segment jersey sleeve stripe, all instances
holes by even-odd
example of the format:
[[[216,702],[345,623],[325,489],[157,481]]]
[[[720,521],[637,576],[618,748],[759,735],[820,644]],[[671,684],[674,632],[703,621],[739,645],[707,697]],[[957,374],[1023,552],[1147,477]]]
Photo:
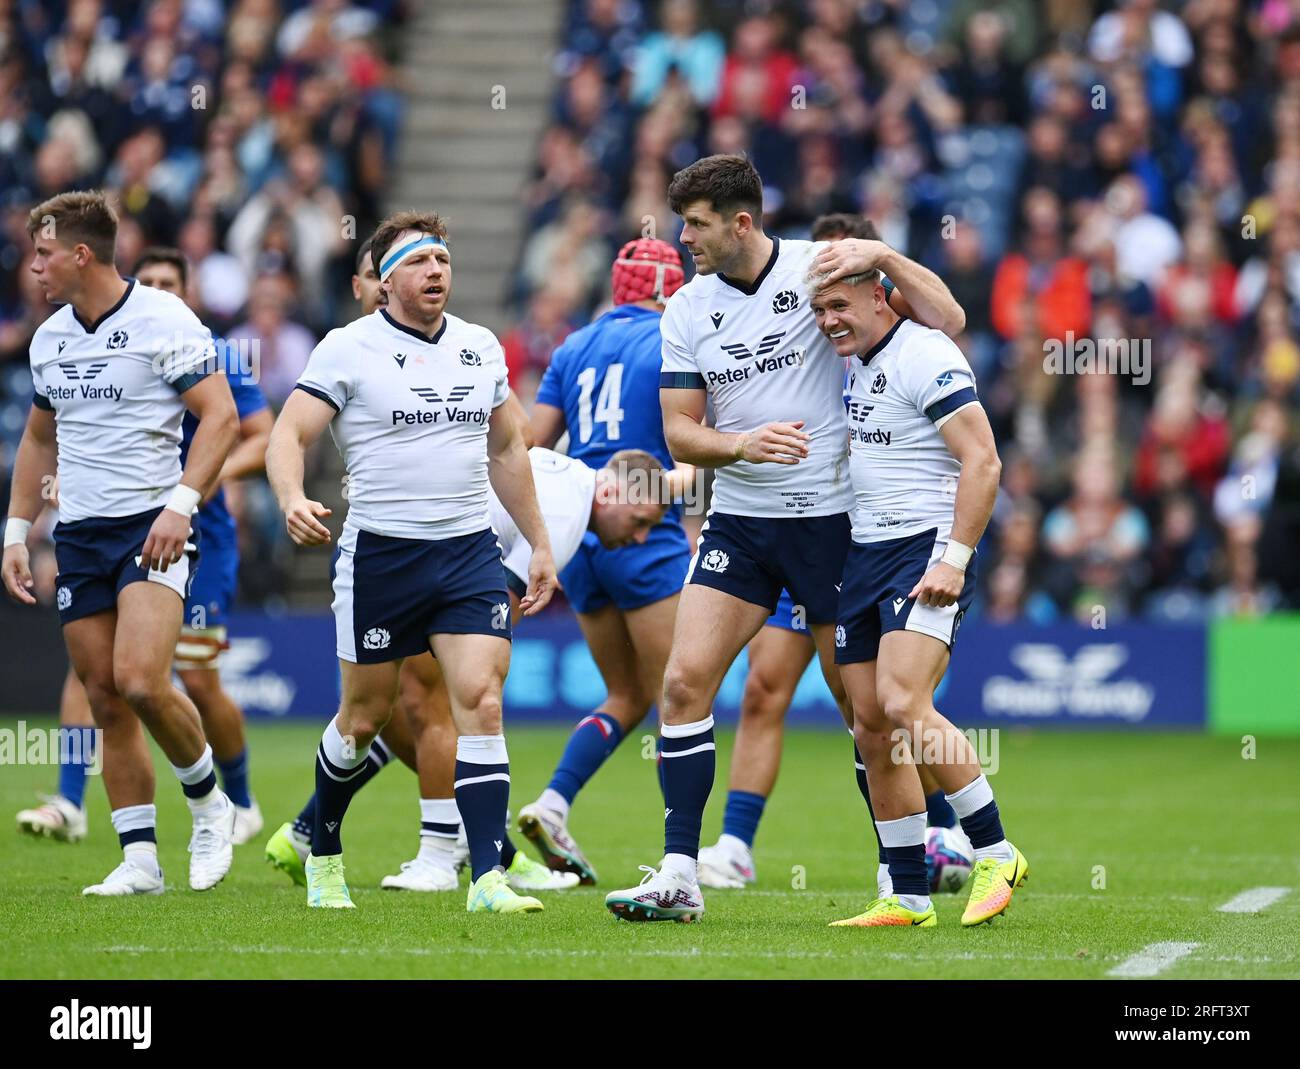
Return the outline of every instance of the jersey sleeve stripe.
[[[706,389],[706,383],[703,375],[697,372],[661,372],[659,384],[661,389]]]
[[[53,411],[53,406],[48,397],[37,392],[33,393],[33,405],[38,408],[44,411]]]
[[[341,406],[327,393],[314,387],[300,383],[296,383],[295,389],[300,390],[326,403],[337,412],[341,412]]]
[[[977,403],[978,399],[974,387],[964,387],[938,400],[925,409],[925,414],[934,424],[944,417],[955,412],[959,408],[971,403]]]
[[[178,395],[183,394],[208,376],[211,372],[205,369],[185,373],[169,383]]]

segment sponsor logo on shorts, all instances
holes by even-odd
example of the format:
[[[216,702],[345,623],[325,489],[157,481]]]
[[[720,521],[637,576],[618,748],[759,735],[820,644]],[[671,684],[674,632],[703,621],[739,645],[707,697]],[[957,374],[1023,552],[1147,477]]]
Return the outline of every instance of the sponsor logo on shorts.
[[[509,604],[504,602],[493,606],[492,612],[491,627],[495,630],[502,630],[506,629],[509,616]]]
[[[837,625],[835,631],[835,643],[836,647],[842,649],[846,647],[847,639],[846,631],[843,625]]]
[[[901,597],[893,599],[893,607],[895,616],[899,615],[903,607],[906,603],[906,599]]]
[[[705,553],[700,562],[700,567],[704,570],[719,573],[725,572],[729,564],[729,557],[726,552],[719,549],[713,549]]]
[[[376,627],[368,630],[363,637],[363,645],[365,649],[370,650],[387,649],[391,642],[391,636],[388,630]]]
[[[72,592],[68,586],[64,585],[57,588],[56,599],[58,610],[66,610],[71,606],[72,600]]]

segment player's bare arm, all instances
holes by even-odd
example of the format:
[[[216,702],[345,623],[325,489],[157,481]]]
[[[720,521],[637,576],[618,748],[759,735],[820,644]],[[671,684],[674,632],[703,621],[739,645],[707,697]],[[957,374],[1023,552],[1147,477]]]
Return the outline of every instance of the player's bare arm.
[[[533,550],[530,560],[527,592],[520,604],[525,616],[533,615],[548,604],[558,584],[550,541],[537,500],[531,465],[520,426],[510,409],[508,400],[493,410],[488,429],[489,478],[494,492]]]
[[[563,410],[555,406],[542,403],[534,403],[528,422],[529,432],[532,438],[531,446],[536,445],[552,450],[567,428]]]
[[[705,425],[707,393],[701,389],[664,388],[659,391],[663,414],[665,438],[675,461],[700,467],[720,468],[737,462],[795,464],[807,456],[811,437],[803,431],[804,421],[774,422],[744,433],[725,433]]]
[[[511,389],[503,406],[507,410],[518,426],[525,450],[529,449],[538,443],[527,413],[517,395]]]
[[[908,595],[924,605],[945,607],[956,602],[964,586],[966,565],[973,549],[982,537],[991,515],[999,484],[1001,467],[992,430],[983,407],[978,404],[970,404],[954,413],[939,430],[949,450],[962,466],[956,489],[953,524],[948,547],[942,559],[927,572]]]
[[[30,591],[34,585],[26,542],[27,533],[43,508],[42,488],[53,483],[57,466],[56,420],[54,412],[33,405],[17,452],[11,486],[9,511],[4,533],[3,582],[8,595],[19,603],[33,605],[37,601]]]
[[[287,400],[272,428],[265,455],[267,477],[286,520],[286,530],[295,544],[304,546],[328,544],[331,539],[330,531],[320,520],[333,514],[323,503],[306,498],[304,487],[304,451],[319,438],[334,417],[335,411],[329,404],[301,390],[294,390]]]
[[[846,238],[830,244],[819,253],[813,265],[813,273],[826,276],[820,284],[823,288],[846,276],[879,269],[894,285],[895,289],[889,300],[891,308],[899,314],[954,337],[965,328],[965,313],[940,277],[932,271],[878,240]]]
[[[180,483],[173,493],[172,498],[154,522],[141,550],[141,565],[163,570],[179,560],[184,553],[190,533],[193,512],[203,498],[217,483],[219,473],[239,435],[239,417],[225,376],[209,375],[184,392],[180,398],[198,421]]]
[[[225,482],[260,473],[265,470],[266,452],[274,420],[269,409],[262,409],[240,420],[239,429],[239,440],[228,456],[217,479],[204,498],[205,504]]]

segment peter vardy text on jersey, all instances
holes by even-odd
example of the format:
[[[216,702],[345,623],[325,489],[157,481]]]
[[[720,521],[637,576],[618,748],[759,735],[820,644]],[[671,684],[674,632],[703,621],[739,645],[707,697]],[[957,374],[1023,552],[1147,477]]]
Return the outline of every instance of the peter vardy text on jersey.
[[[705,371],[706,384],[715,386],[747,381],[752,371],[762,374],[787,368],[802,368],[806,361],[806,350],[800,346],[783,355],[776,357],[762,357],[749,366],[721,371]]]
[[[392,425],[396,426],[400,423],[409,425],[447,423],[469,423],[481,425],[488,423],[489,414],[486,409],[465,410],[451,407],[447,407],[440,411],[434,410],[426,410],[410,412],[399,410],[392,410]]]
[[[123,392],[122,388],[110,385],[96,386],[83,385],[79,387],[50,385],[47,390],[47,396],[52,400],[70,400],[79,396],[84,399],[92,399],[118,401],[122,400]]]

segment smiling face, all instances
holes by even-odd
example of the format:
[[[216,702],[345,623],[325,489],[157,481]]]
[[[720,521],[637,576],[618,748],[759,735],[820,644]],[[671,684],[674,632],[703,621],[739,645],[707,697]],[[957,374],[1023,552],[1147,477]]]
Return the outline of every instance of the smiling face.
[[[729,216],[721,215],[708,200],[700,199],[683,206],[681,214],[684,225],[680,240],[692,255],[696,271],[704,275],[727,271],[742,255],[742,237],[752,229],[752,220],[748,212],[739,211]]]
[[[451,291],[451,273],[450,254],[445,245],[428,245],[418,250],[401,262],[381,285],[388,298],[389,307],[396,305],[415,322],[429,324],[435,323],[444,311]],[[392,244],[390,249],[397,249],[426,235],[416,231],[404,231]]]
[[[866,281],[854,286],[841,280],[814,295],[809,301],[818,327],[833,344],[838,355],[847,357],[865,352],[876,344],[896,318],[888,307],[883,286],[878,282]]]

